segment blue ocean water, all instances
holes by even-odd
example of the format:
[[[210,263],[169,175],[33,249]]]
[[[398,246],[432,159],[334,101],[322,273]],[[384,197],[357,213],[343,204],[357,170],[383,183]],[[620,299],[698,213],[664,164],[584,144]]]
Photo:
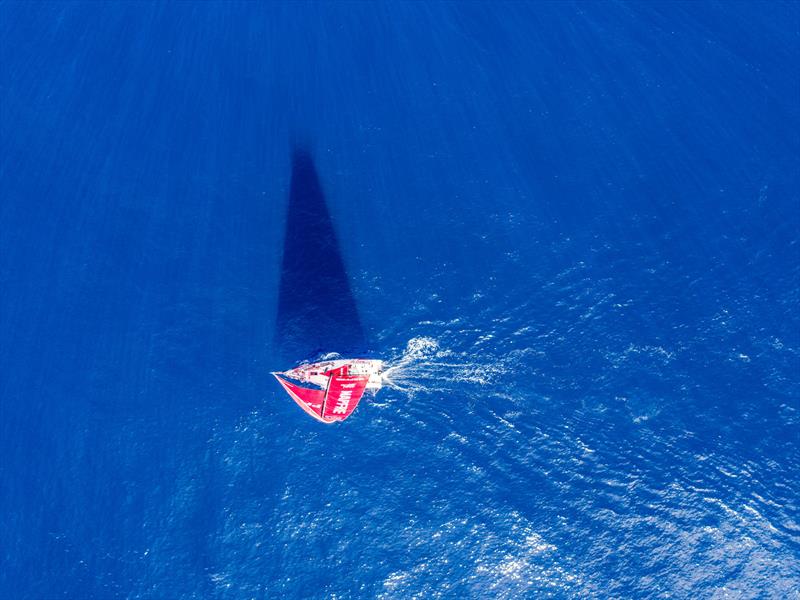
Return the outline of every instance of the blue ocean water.
[[[0,597],[16,599],[217,598],[796,598],[800,593],[800,15],[797,3],[3,3],[0,13]],[[392,382],[341,425],[327,427],[310,419],[283,393],[268,372],[288,368],[276,345],[276,321],[293,146],[300,141],[313,156],[370,354],[395,364]]]

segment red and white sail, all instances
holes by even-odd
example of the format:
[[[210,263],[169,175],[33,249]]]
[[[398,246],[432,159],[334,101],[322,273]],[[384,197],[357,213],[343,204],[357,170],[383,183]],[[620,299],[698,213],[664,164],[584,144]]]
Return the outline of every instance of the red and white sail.
[[[278,373],[273,374],[279,382],[300,407],[317,420],[323,421],[322,414],[323,404],[326,393],[322,390],[318,390],[301,387],[283,378]]]
[[[326,421],[342,421],[351,415],[364,393],[369,377],[367,376],[333,375],[330,380],[325,395],[322,418]]]

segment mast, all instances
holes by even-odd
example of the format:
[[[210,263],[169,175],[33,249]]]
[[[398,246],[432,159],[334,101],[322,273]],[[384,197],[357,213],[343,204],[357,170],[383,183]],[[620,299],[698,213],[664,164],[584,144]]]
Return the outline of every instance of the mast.
[[[328,379],[322,403],[322,406],[320,414],[323,419],[325,414],[325,409],[327,402],[328,396],[328,392],[330,388],[331,382],[334,379],[332,374]]]

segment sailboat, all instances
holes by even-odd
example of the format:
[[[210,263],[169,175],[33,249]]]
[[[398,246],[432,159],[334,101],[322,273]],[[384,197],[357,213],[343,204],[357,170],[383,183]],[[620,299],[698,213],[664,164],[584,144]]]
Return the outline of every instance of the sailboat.
[[[384,364],[380,360],[362,359],[338,359],[309,364],[304,364],[288,371],[272,373],[294,401],[307,413],[318,421],[328,424],[345,420],[353,413],[366,390],[378,391],[382,385],[381,371]]]

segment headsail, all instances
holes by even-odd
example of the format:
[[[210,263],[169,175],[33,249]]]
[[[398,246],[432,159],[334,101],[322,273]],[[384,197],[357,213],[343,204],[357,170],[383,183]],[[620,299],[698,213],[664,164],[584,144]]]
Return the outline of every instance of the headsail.
[[[355,409],[363,394],[369,380],[369,376],[352,376],[337,373],[331,376],[325,395],[322,416],[325,421],[340,421],[346,419]]]
[[[294,384],[281,377],[278,373],[274,373],[275,377],[284,388],[300,407],[316,419],[325,422],[322,416],[322,410],[325,397],[325,392],[321,390],[316,390],[302,387]]]

